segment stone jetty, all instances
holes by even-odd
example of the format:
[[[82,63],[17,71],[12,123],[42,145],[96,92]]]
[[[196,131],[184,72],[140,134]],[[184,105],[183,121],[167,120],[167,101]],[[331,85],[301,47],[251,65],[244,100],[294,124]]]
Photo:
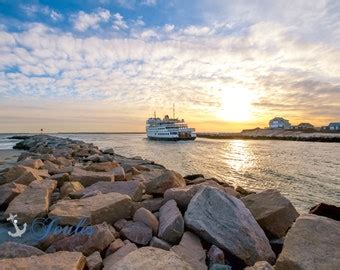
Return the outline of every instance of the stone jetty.
[[[259,270],[285,270],[340,269],[340,232],[339,207],[322,205],[312,209],[310,213],[299,214],[289,200],[276,190],[267,190],[255,193],[240,187],[235,188],[222,179],[206,178],[202,174],[183,176],[154,162],[137,157],[128,158],[115,153],[114,149],[101,149],[90,143],[44,135],[26,136],[14,147],[23,151],[15,165],[0,172],[0,269],[35,269],[112,270],[155,269],[170,270],[191,269],[232,270],[236,269]],[[13,236],[16,232],[22,233],[21,237]]]

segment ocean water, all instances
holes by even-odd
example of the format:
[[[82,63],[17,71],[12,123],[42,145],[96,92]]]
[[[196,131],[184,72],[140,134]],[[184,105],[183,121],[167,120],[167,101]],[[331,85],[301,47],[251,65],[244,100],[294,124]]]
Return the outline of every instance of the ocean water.
[[[239,185],[247,189],[256,191],[270,188],[277,189],[291,200],[295,207],[302,213],[306,212],[311,207],[318,203],[323,202],[340,205],[340,143],[328,143],[260,140],[214,140],[199,138],[195,141],[179,142],[160,142],[147,140],[144,135],[128,134],[56,134],[61,137],[67,137],[93,143],[101,148],[113,147],[116,153],[131,157],[138,156],[157,162],[184,175],[188,174],[201,173],[208,177],[215,177],[235,185]],[[14,145],[15,141],[6,139],[6,135],[0,135],[0,149],[8,149]]]

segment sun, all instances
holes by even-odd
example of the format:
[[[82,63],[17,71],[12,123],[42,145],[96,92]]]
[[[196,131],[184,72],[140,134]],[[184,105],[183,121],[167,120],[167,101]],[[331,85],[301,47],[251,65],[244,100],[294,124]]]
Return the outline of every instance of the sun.
[[[252,96],[251,92],[247,89],[243,88],[232,88],[221,91],[221,109],[219,112],[219,116],[226,121],[235,122],[243,122],[247,121],[251,119],[252,100]]]

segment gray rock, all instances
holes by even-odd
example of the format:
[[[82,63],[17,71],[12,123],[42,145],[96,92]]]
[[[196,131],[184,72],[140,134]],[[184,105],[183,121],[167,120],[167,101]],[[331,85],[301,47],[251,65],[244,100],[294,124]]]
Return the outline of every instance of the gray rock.
[[[122,235],[131,241],[139,245],[147,245],[150,241],[152,237],[152,229],[143,223],[139,222],[131,222],[133,223],[129,223],[125,226],[123,228],[120,232]]]
[[[158,237],[170,243],[174,244],[179,242],[184,232],[184,221],[181,213],[178,208],[176,202],[173,200],[171,200],[167,202],[160,208],[160,224],[159,228]]]
[[[105,154],[114,155],[114,149],[112,148],[108,148],[104,150],[103,153]]]
[[[143,184],[136,181],[120,182],[104,182],[100,181],[84,189],[80,192],[77,192],[70,194],[71,198],[79,198],[84,196],[90,193],[97,191],[101,192],[103,194],[114,192],[127,195],[130,196],[133,201],[140,201],[142,198],[143,193],[144,189],[144,185]]]
[[[23,244],[12,242],[7,242],[0,244],[0,259],[5,258],[6,258],[26,257],[44,255],[45,253],[39,249],[32,246],[30,246]]]
[[[164,201],[163,198],[151,198],[153,199],[149,199],[143,200],[139,202],[134,202],[133,205],[133,212],[137,211],[140,208],[144,208],[150,211],[150,212],[154,212],[158,211],[163,204]]]
[[[105,222],[112,224],[122,218],[131,218],[131,200],[129,196],[116,193],[110,193],[106,194],[101,194],[92,197],[76,200],[61,200],[51,207],[49,217],[60,217],[59,224],[64,225],[76,225],[81,220],[85,218],[89,224],[99,224]]]
[[[11,214],[17,214],[18,218],[18,224],[29,223],[36,217],[41,217],[47,214],[49,207],[51,195],[53,191],[57,185],[57,181],[45,179],[40,181],[34,181],[19,195],[12,200],[9,205],[5,212],[5,216],[9,216]]]
[[[6,183],[8,184],[1,185],[0,188],[0,206],[7,206],[14,198],[20,194],[25,190],[27,186],[19,184],[13,183]]]
[[[268,190],[246,196],[241,199],[244,203],[246,207],[250,210],[252,214],[255,218],[257,222],[269,237],[274,238],[279,238],[283,237],[296,219],[299,215],[294,207],[289,200],[282,196],[280,192],[275,190]]]
[[[105,269],[126,270],[133,270],[140,269],[157,270],[161,269],[164,270],[193,270],[193,268],[184,261],[175,253],[171,251],[167,251],[151,247],[143,247],[128,254],[117,262]]]
[[[124,181],[125,179],[125,172],[123,167],[116,167],[112,169],[111,172],[112,174],[113,172],[116,181]]]
[[[334,270],[339,269],[340,261],[339,250],[340,252],[340,222],[324,217],[313,215],[305,215],[299,217],[288,232],[285,239],[283,249],[279,256],[275,266],[275,270],[291,270],[295,269],[304,270],[317,270],[321,269]]]
[[[146,185],[146,193],[149,194],[163,194],[167,189],[175,187],[185,187],[186,185],[184,178],[178,173],[174,171],[167,170],[163,170],[161,175],[155,177],[150,180]]]
[[[137,247],[135,244],[131,243],[125,245],[119,249],[114,253],[103,260],[104,266],[103,270],[118,269],[116,268],[115,267],[115,263],[116,264],[126,256],[130,253],[139,249]]]
[[[170,250],[176,253],[194,269],[199,270],[206,270],[207,268],[206,264],[205,263],[206,257],[206,253],[202,246],[200,239],[197,236],[190,232],[185,232],[179,244],[180,245],[174,246]]]
[[[254,218],[249,211],[240,200],[216,189],[210,187],[206,187],[197,193],[192,199],[185,214],[185,220],[187,227],[191,229],[202,238],[208,242],[217,246],[223,250],[233,255],[246,265],[252,265],[257,261],[262,260],[266,260],[273,263],[275,260],[275,255],[271,248],[268,240],[263,231],[256,222]]]
[[[159,248],[165,250],[169,250],[171,249],[171,245],[165,241],[161,239],[154,236],[151,240],[150,242],[150,246],[157,248]]]
[[[78,181],[85,187],[91,186],[92,185],[98,182],[103,181],[110,182],[114,182],[115,179],[113,174],[110,172],[97,172],[87,171],[77,167],[75,167],[72,172],[71,175],[71,181]]]
[[[88,268],[88,270],[100,270],[102,268],[103,264],[101,256],[99,252],[97,251],[96,251],[86,258],[86,265]]]
[[[148,210],[144,208],[139,208],[135,213],[133,217],[133,220],[136,222],[141,222],[151,228],[154,235],[157,235],[158,231],[159,223],[158,219]]]

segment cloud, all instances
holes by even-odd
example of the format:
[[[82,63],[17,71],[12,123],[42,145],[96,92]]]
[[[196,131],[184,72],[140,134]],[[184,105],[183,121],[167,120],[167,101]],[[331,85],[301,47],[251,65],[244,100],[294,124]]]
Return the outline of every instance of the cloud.
[[[113,15],[114,20],[113,25],[113,29],[118,30],[123,29],[127,29],[128,27],[127,23],[124,21],[124,17],[118,13],[117,13]]]
[[[142,0],[141,3],[141,5],[152,6],[158,5],[157,4],[157,0]]]
[[[118,5],[124,8],[129,9],[134,9],[135,7],[136,1],[134,0],[115,0]]]
[[[200,36],[212,34],[213,31],[208,27],[206,26],[201,27],[197,26],[190,26],[182,30],[185,35],[189,35]]]
[[[49,17],[54,21],[58,21],[63,20],[63,15],[54,10],[47,6],[39,5],[21,5],[20,8],[29,16],[34,16],[39,13]]]
[[[165,32],[170,32],[174,30],[175,26],[172,24],[166,24],[166,26],[165,24],[163,28]]]
[[[103,9],[98,9],[97,12],[90,13],[86,13],[83,11],[78,12],[77,14],[72,16],[73,25],[75,30],[82,32],[83,32],[90,28],[94,29],[98,28],[100,23],[109,21],[111,15],[109,10]]]

